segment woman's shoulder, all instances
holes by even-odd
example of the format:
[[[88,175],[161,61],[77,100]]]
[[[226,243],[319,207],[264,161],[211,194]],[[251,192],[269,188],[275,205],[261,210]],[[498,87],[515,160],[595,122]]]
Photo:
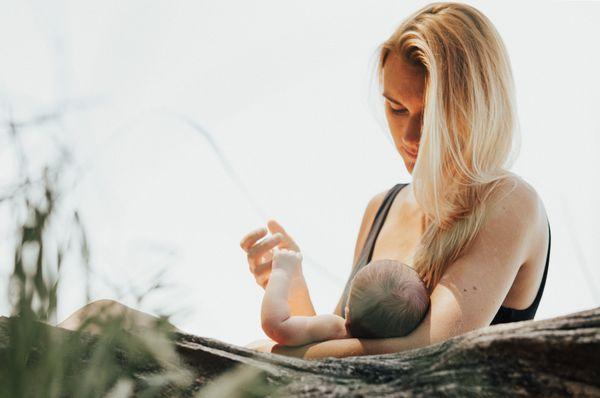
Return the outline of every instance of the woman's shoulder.
[[[500,180],[493,192],[491,194],[486,204],[490,207],[491,211],[505,211],[507,205],[515,212],[519,212],[520,216],[529,221],[534,221],[536,217],[545,216],[545,210],[540,196],[534,187],[527,181],[515,173],[509,172],[506,177]]]
[[[385,189],[378,192],[371,198],[367,204],[364,214],[364,222],[365,226],[371,225],[379,208],[380,208],[384,200],[387,195],[395,186],[391,187]]]
[[[484,223],[486,229],[494,231],[489,241],[493,242],[498,239],[509,240],[521,240],[523,251],[523,264],[531,259],[543,245],[542,241],[546,236],[545,232],[547,228],[547,214],[542,200],[536,189],[527,181],[514,173],[510,173],[507,177],[500,181],[496,188],[490,195],[486,204],[488,222]],[[486,235],[486,231],[482,231],[482,235]]]
[[[387,194],[393,187],[381,191],[374,195],[368,202],[364,210],[355,247],[355,250],[353,264],[356,264],[360,251],[364,245],[369,230],[374,221],[377,211],[381,206]]]
[[[397,183],[392,186],[388,187],[383,190],[381,190],[374,195],[370,200],[367,207],[373,212],[377,210],[382,204],[384,200],[387,195],[392,193],[392,189],[393,190],[397,188],[402,189],[411,184],[409,183]]]

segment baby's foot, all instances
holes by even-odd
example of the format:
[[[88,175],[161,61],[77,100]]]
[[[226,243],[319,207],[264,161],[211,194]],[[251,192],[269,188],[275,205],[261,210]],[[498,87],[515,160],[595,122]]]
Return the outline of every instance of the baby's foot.
[[[290,272],[294,272],[300,265],[302,261],[302,253],[291,250],[274,248],[273,253],[273,258],[272,265],[273,269],[283,269]]]

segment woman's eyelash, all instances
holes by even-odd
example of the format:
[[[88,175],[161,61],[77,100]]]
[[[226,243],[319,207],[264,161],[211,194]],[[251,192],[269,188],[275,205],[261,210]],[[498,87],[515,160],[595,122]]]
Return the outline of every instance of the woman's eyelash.
[[[390,107],[391,112],[395,114],[403,114],[408,110],[404,108],[402,109],[397,109],[399,110]]]

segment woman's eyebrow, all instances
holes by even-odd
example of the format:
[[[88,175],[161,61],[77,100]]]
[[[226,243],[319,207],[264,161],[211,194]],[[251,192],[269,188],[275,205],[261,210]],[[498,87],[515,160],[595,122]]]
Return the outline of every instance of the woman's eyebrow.
[[[404,105],[400,102],[391,98],[388,94],[384,93],[382,93],[383,96],[391,102],[395,104],[403,106]]]

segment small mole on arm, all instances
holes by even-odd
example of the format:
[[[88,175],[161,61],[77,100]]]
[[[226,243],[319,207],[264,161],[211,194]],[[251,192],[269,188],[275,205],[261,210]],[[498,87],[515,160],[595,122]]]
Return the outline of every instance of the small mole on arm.
[[[464,292],[468,291],[466,290],[468,289],[463,289]]]
[[[476,286],[473,286],[473,290],[477,290]]]

